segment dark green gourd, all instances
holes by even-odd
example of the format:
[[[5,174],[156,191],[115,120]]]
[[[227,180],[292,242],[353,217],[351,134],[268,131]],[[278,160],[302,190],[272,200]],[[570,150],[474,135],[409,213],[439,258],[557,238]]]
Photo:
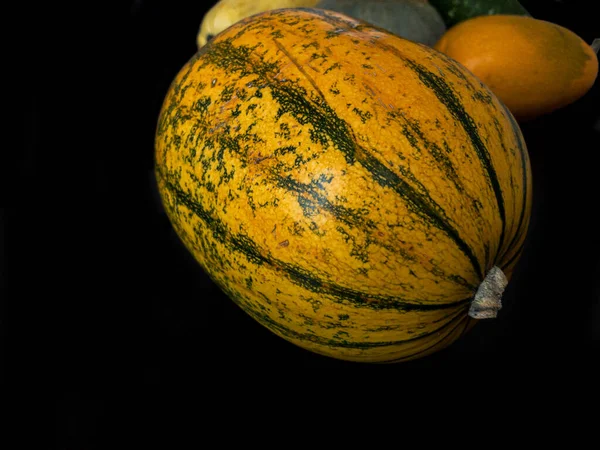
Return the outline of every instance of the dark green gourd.
[[[430,4],[438,10],[448,28],[458,23],[470,18],[484,15],[509,14],[529,16],[528,11],[520,4],[518,0],[428,0]]]
[[[340,12],[355,18],[360,19],[387,30],[401,37],[430,46],[433,46],[447,29],[439,12],[430,4],[422,0],[375,0],[371,1],[357,0],[322,0],[314,7]]]

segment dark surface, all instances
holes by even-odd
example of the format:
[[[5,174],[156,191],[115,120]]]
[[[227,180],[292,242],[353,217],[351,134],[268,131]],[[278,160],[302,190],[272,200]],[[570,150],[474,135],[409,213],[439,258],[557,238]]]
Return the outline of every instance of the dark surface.
[[[5,89],[18,100],[4,107],[16,107],[21,127],[8,130],[21,143],[2,183],[10,196],[0,220],[6,231],[2,291],[13,326],[8,348],[17,372],[43,395],[42,409],[48,412],[60,449],[109,448],[122,432],[132,444],[152,444],[156,437],[191,433],[211,397],[231,412],[246,395],[283,412],[305,402],[318,411],[343,399],[370,398],[371,402],[410,404],[419,395],[416,386],[426,382],[428,391],[454,391],[468,403],[483,401],[468,386],[490,378],[493,388],[539,392],[541,379],[553,394],[570,389],[592,386],[600,336],[600,228],[598,220],[600,166],[599,83],[579,102],[522,127],[530,153],[534,178],[534,211],[526,251],[505,296],[505,306],[498,320],[485,322],[448,349],[421,360],[394,366],[361,365],[333,360],[304,351],[269,333],[235,306],[207,278],[179,242],[158,205],[151,175],[154,129],[162,99],[172,78],[195,51],[195,36],[205,8],[198,2],[140,0],[110,7],[26,6],[15,16],[24,22],[16,38],[19,59],[13,71],[18,83]],[[567,26],[589,42],[600,34],[586,23],[588,14],[580,2],[522,2],[534,16]]]

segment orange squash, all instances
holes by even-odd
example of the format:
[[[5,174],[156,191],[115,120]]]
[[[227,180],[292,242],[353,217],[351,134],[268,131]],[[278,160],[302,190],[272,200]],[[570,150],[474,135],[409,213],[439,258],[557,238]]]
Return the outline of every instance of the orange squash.
[[[205,45],[179,72],[165,97],[156,132],[156,172],[160,195],[174,229],[206,272],[249,315],[276,334],[305,349],[336,358],[364,362],[397,362],[422,357],[450,345],[481,318],[495,317],[501,305],[499,298],[523,250],[531,210],[531,174],[526,146],[515,120],[488,88],[456,62],[441,53],[339,13],[317,9],[281,9],[261,13],[234,24]]]
[[[549,113],[572,103],[587,93],[593,85],[598,73],[598,59],[594,49],[573,32],[557,24],[525,16],[511,15],[493,15],[478,17],[466,20],[449,29],[434,47],[462,64],[479,78],[503,101],[519,121],[529,120]]]

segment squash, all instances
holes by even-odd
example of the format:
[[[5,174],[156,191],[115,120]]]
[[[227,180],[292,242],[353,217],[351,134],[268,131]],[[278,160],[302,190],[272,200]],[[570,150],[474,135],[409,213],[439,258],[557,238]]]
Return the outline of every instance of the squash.
[[[598,59],[595,50],[574,32],[557,24],[529,17],[512,15],[481,16],[466,20],[449,29],[435,45],[436,49],[458,61],[483,81],[507,106],[518,121],[522,122],[533,119],[569,105],[584,96],[593,86],[598,74]]]
[[[322,0],[314,7],[340,12],[352,17],[363,20],[372,24],[383,28],[397,35],[432,47],[446,31],[446,27],[442,18],[436,9],[430,4],[422,0],[375,0],[371,1],[357,0]]]
[[[183,243],[214,282],[250,316],[282,338],[305,349],[334,358],[364,362],[399,362],[426,356],[454,342],[482,318],[494,318],[501,306],[501,295],[522,252],[531,211],[531,173],[527,149],[517,123],[499,100],[475,76],[441,53],[340,13],[320,9],[296,8],[267,11],[239,21],[210,41],[176,75],[165,97],[158,120],[155,141],[155,171],[159,191],[167,216]]]
[[[529,12],[526,10],[518,0],[429,0],[429,3],[435,7],[441,15],[447,27],[449,28],[462,21],[472,18],[485,15],[507,14],[512,15],[530,16]]]
[[[196,38],[198,49],[204,45],[217,34],[238,21],[254,14],[272,9],[294,7],[303,7],[314,6],[318,0],[254,0],[250,1],[246,0],[219,0],[216,4],[211,7],[203,17]]]

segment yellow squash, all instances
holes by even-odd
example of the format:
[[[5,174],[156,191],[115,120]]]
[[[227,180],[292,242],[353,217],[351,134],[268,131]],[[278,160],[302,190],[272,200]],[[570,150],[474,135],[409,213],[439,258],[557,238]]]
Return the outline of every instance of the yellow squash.
[[[310,7],[315,5],[319,0],[219,0],[203,17],[200,28],[197,35],[197,45],[199,49],[206,44],[210,39],[228,27],[242,19],[261,12],[279,8]]]
[[[338,13],[315,9],[279,9],[242,19],[204,46],[178,73],[164,101],[156,134],[156,175],[164,207],[180,238],[211,278],[249,315],[281,337],[311,351],[341,359],[369,362],[403,361],[424,356],[454,342],[480,318],[494,317],[501,306],[500,296],[523,250],[531,210],[531,175],[527,150],[516,121],[486,86],[455,61],[436,51]]]

